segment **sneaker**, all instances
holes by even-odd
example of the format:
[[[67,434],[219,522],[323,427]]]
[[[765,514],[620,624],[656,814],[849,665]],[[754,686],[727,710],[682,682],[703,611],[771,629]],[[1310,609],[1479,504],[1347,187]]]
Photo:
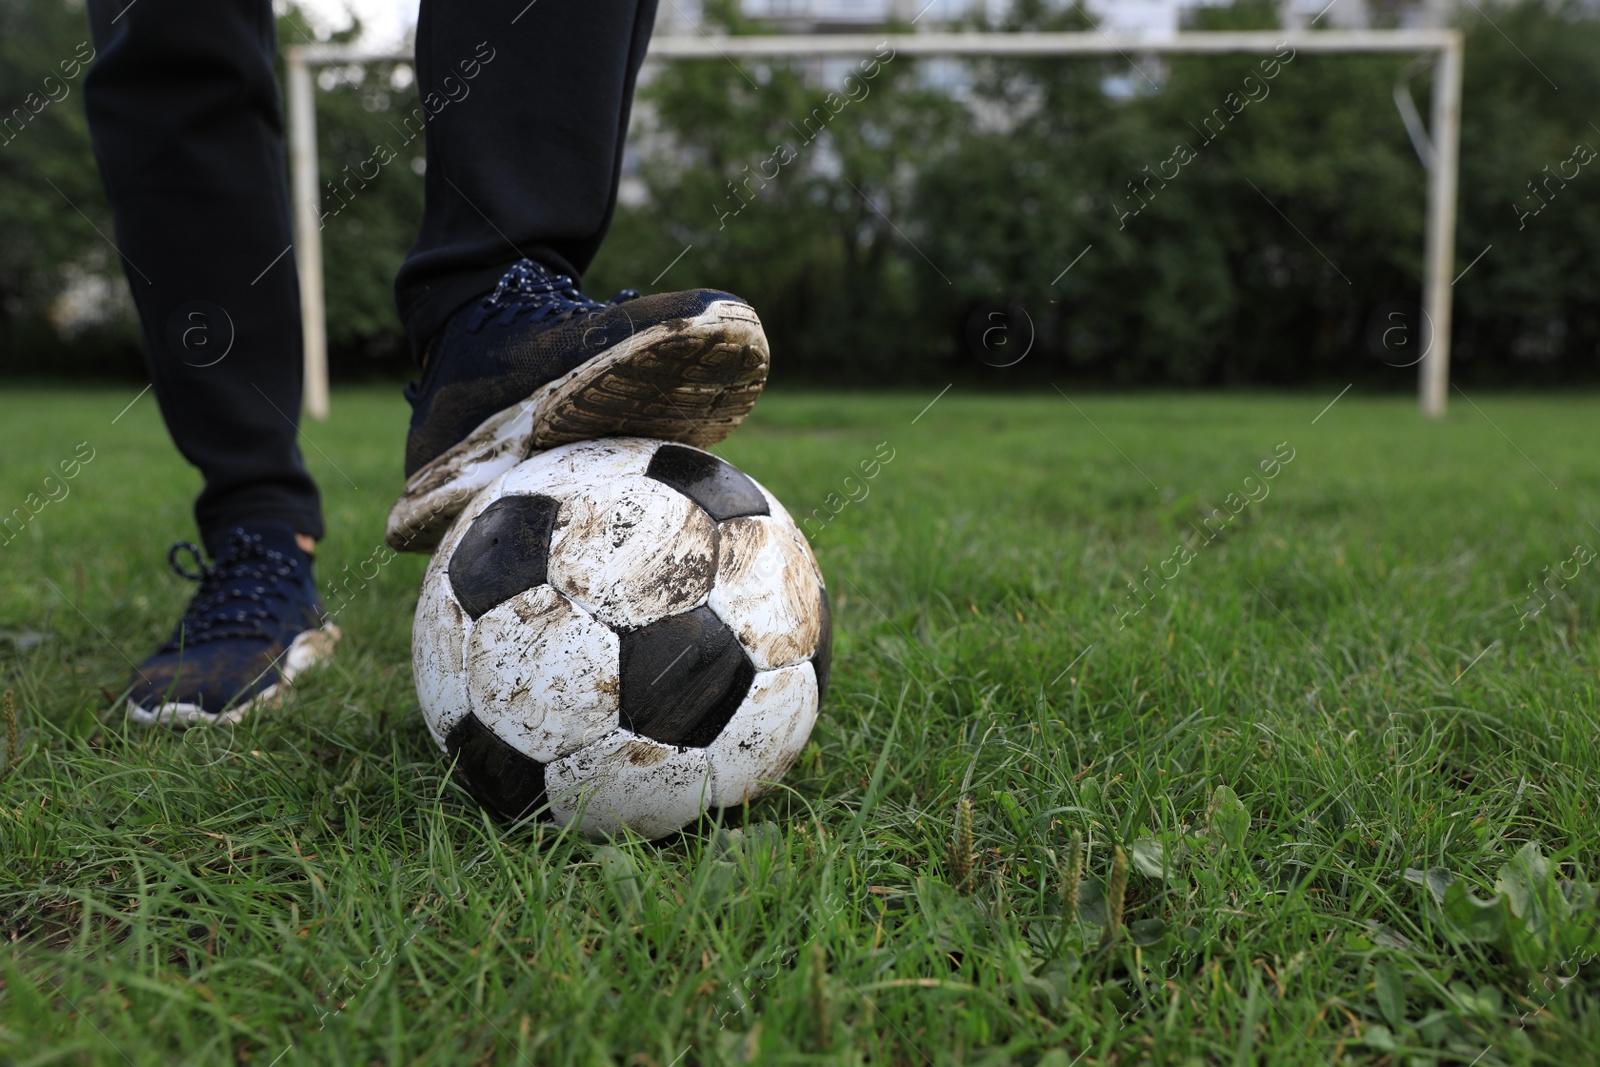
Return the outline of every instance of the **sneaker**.
[[[395,550],[430,552],[465,505],[493,479],[535,453],[564,443],[614,435],[633,435],[706,446],[728,437],[754,406],[767,377],[770,356],[756,312],[742,299],[722,291],[698,290],[641,296],[630,289],[603,303],[581,294],[572,278],[525,259],[512,266],[489,296],[456,312],[427,348],[422,378],[406,391],[414,410],[406,448],[406,487],[387,520],[386,540]]]
[[[314,589],[310,557],[297,545],[292,527],[287,522],[263,521],[240,525],[227,532],[221,551],[209,567],[204,564],[200,548],[186,541],[173,545],[168,554],[169,564],[178,575],[201,583],[170,639],[136,669],[127,701],[127,715],[136,722],[186,726],[198,723],[238,722],[254,708],[278,703],[298,674],[330,657],[341,632],[329,621]],[[195,570],[185,570],[177,557],[187,550]]]

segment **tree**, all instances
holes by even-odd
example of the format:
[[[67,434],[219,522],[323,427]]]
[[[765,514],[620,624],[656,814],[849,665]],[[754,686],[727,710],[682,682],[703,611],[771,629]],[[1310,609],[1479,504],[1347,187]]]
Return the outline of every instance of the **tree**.
[[[79,330],[72,340],[81,354],[95,356],[100,367],[132,368],[137,337],[131,318],[131,299],[118,305],[110,294],[123,292],[118,255],[108,239],[113,227],[91,151],[82,103],[82,80],[94,53],[83,13],[58,0],[0,0],[0,235],[0,366],[11,372],[39,372],[58,367],[64,341],[50,314],[64,290],[76,284],[86,296],[112,299],[111,314],[99,323]]]
[[[1130,67],[1124,59],[921,61],[884,52],[865,61],[675,62],[658,66],[640,94],[628,163],[644,194],[619,208],[611,237],[585,284],[589,291],[717,285],[753,300],[775,345],[777,379],[860,385],[959,378],[1009,386],[1059,380],[1195,385],[1363,380],[1409,390],[1412,378],[1375,359],[1366,337],[1378,308],[1420,300],[1425,174],[1395,113],[1391,90],[1409,58],[1305,55],[1188,57]],[[1600,243],[1600,68],[1600,22],[1573,0],[1526,0],[1468,17],[1455,320],[1457,375],[1465,383],[1593,381],[1600,368],[1597,247]],[[63,290],[99,276],[123,285],[74,80],[63,100],[36,107],[88,34],[82,16],[59,0],[0,0],[0,103],[14,115],[0,146],[0,336],[6,372],[52,372],[63,363],[128,373],[138,366],[130,310],[69,337],[49,317]],[[417,102],[408,66],[385,62],[326,71],[318,97],[328,309],[335,373],[408,373],[390,289],[421,212],[420,139],[405,137]],[[1085,16],[1048,0],[1016,0],[994,30],[1083,28]],[[985,330],[995,315],[1034,344],[1025,361],[1002,370],[984,365]],[[1240,0],[1231,7],[1199,9],[1200,28],[1273,27],[1276,7],[1266,0]],[[730,33],[756,32],[732,0],[718,0],[706,17]],[[294,13],[279,22],[285,44],[312,36]],[[1419,108],[1428,113],[1426,77],[1416,78]]]

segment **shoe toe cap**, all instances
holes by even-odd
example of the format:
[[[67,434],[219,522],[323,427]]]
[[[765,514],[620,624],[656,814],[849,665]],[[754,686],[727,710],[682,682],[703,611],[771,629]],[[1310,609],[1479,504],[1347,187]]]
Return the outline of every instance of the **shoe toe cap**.
[[[133,675],[128,699],[131,705],[153,715],[168,706],[189,706],[209,714],[219,713],[231,705],[257,696],[278,683],[276,664],[283,651],[280,644],[238,639],[213,642],[191,650],[158,653],[139,666]]]

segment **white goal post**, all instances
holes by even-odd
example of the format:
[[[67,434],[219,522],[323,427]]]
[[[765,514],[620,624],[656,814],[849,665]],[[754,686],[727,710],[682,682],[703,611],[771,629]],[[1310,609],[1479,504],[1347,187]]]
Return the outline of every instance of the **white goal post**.
[[[646,59],[784,58],[869,55],[886,43],[899,55],[918,57],[1067,57],[1163,54],[1213,55],[1275,52],[1286,44],[1298,52],[1431,55],[1435,57],[1430,142],[1419,140],[1422,131],[1408,127],[1428,174],[1423,290],[1425,354],[1419,362],[1419,406],[1426,417],[1439,418],[1446,413],[1452,317],[1452,271],[1456,217],[1463,46],[1461,30],[1437,29],[1222,32],[1192,32],[1151,39],[1090,32],[664,36],[653,40]],[[334,45],[286,48],[288,111],[296,255],[300,281],[305,362],[305,410],[319,420],[328,415],[327,354],[323,292],[313,67],[377,61],[410,61],[411,54],[376,53]]]

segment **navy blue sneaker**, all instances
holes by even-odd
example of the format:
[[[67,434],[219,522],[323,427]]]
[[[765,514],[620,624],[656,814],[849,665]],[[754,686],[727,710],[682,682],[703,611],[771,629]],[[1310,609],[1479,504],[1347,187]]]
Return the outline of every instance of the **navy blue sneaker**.
[[[186,542],[173,545],[167,557],[176,574],[201,583],[170,639],[136,669],[127,701],[128,716],[136,722],[183,725],[239,721],[254,708],[278,703],[296,676],[330,657],[341,633],[327,619],[313,584],[310,557],[297,545],[293,529],[287,522],[259,521],[230,529],[215,561],[206,567],[198,547]],[[178,562],[179,552],[188,551],[196,570],[187,572]]]
[[[698,290],[642,296],[629,290],[604,303],[581,294],[572,278],[525,259],[512,266],[490,295],[457,311],[427,347],[422,378],[406,391],[414,410],[406,448],[406,487],[387,520],[386,540],[395,550],[430,552],[465,505],[494,478],[539,451],[570,442],[614,435],[635,435],[707,447],[729,436],[753,407],[768,376],[769,348],[756,313],[744,300],[722,291]]]

